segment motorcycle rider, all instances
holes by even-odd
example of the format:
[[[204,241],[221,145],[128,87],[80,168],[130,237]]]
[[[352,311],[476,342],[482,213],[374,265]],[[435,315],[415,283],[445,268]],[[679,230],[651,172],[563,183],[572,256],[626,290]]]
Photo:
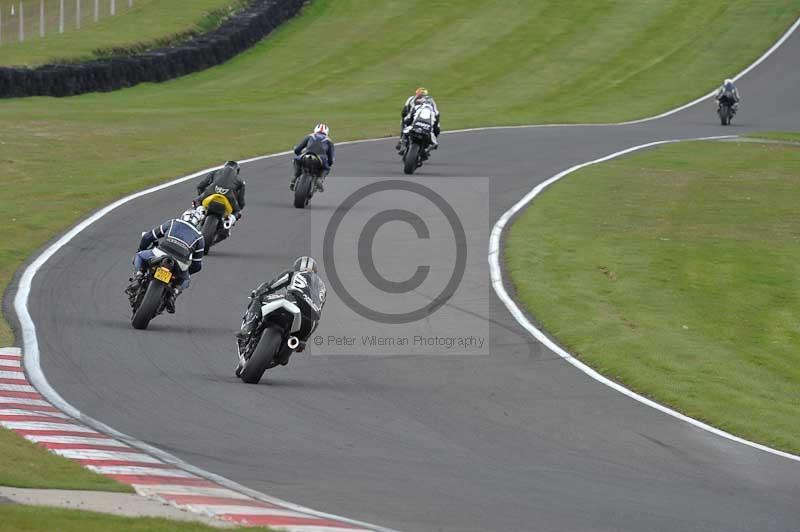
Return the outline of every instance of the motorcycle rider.
[[[740,95],[738,90],[731,79],[725,79],[722,85],[718,89],[716,95],[716,99],[718,103],[718,108],[723,104],[730,105],[734,115],[739,110]]]
[[[213,194],[219,193],[225,196],[231,204],[233,211],[227,221],[229,226],[220,232],[216,242],[222,241],[230,236],[230,229],[242,216],[242,210],[245,205],[245,194],[246,182],[239,177],[240,169],[238,162],[229,160],[220,168],[209,173],[197,185],[198,196],[193,202],[193,206],[197,207],[202,205],[203,200]]]
[[[402,116],[400,138],[396,146],[396,150],[402,154],[407,139],[405,131],[406,127],[412,124],[417,113],[422,105],[428,105],[431,109],[435,118],[431,136],[431,141],[432,149],[438,148],[438,137],[441,133],[440,128],[440,116],[437,105],[434,100],[429,94],[428,90],[422,86],[416,89],[415,94],[407,99],[402,110],[401,115]]]
[[[169,242],[170,247],[184,250],[186,261],[178,260],[179,272],[177,276],[179,283],[174,289],[167,294],[166,305],[167,312],[171,314],[175,312],[175,301],[178,295],[190,285],[190,276],[201,270],[205,243],[202,234],[198,228],[203,218],[201,212],[195,209],[191,209],[182,213],[181,218],[170,220],[142,234],[138,250],[133,259],[134,274],[131,287],[138,286],[145,274],[144,269],[152,257],[166,254],[157,245],[163,242]]]
[[[334,163],[335,155],[335,147],[333,142],[329,137],[329,129],[327,125],[323,123],[319,123],[315,127],[312,134],[308,135],[297,144],[294,149],[295,156],[293,160],[294,173],[290,183],[290,190],[294,190],[297,179],[301,176],[302,170],[300,163],[301,156],[306,153],[310,153],[318,156],[322,162],[323,166],[323,175],[315,181],[316,190],[324,193],[323,182]]]
[[[309,303],[303,298],[304,294],[297,286],[320,286],[319,298],[321,302],[320,309],[315,309],[320,317],[325,303],[326,287],[318,272],[316,261],[311,256],[301,256],[295,260],[292,269],[283,271],[271,280],[263,283],[250,294],[250,302],[243,318],[243,323],[239,332],[235,336],[240,343],[246,342],[261,321],[262,317],[261,307],[268,296],[280,290],[286,289],[288,297],[298,304],[302,312]],[[318,326],[318,320],[304,317],[303,322],[304,326],[296,336],[300,342],[295,351],[302,352],[305,348],[307,340]],[[282,365],[287,365],[291,351],[282,350],[275,361]],[[301,281],[296,281],[296,277],[301,277]]]

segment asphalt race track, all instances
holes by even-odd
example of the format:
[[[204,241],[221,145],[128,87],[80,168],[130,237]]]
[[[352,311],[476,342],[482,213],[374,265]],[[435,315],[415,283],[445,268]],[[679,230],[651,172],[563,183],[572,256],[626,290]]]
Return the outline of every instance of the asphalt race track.
[[[315,197],[309,211],[294,210],[287,186],[290,158],[283,156],[247,164],[248,205],[233,237],[213,250],[190,290],[179,299],[177,315],[157,317],[147,331],[133,331],[123,290],[139,233],[179,212],[195,194],[193,181],[127,203],[87,229],[46,263],[34,280],[29,308],[38,329],[43,370],[53,388],[75,407],[115,428],[176,455],[190,463],[263,492],[313,508],[406,531],[781,531],[800,530],[800,464],[717,437],[638,403],[588,378],[524,333],[491,290],[488,276],[473,290],[487,302],[491,353],[486,356],[350,356],[296,355],[289,366],[269,373],[260,385],[244,385],[234,377],[233,337],[250,290],[309,249],[312,212],[330,211],[348,182],[336,176],[404,177],[391,140],[340,146],[326,194]],[[489,178],[489,223],[477,251],[485,259],[490,224],[536,184],[570,166],[645,142],[770,130],[800,130],[800,32],[796,32],[783,47],[738,83],[743,97],[742,110],[728,129],[720,126],[709,100],[664,119],[626,126],[578,126],[466,132],[444,135],[441,148],[420,172],[420,182],[470,175]],[[331,334],[337,308],[330,304],[320,333]]]

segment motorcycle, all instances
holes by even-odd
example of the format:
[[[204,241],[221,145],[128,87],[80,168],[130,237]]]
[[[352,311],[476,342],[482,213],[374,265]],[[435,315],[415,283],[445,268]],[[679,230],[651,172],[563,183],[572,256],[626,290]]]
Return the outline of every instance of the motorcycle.
[[[313,196],[316,188],[316,181],[321,178],[324,171],[324,166],[320,157],[315,154],[307,153],[300,158],[301,176],[296,180],[294,191],[294,206],[301,209],[306,207]]]
[[[208,254],[210,250],[211,246],[227,237],[227,233],[233,225],[233,207],[230,201],[225,195],[229,190],[215,186],[215,192],[204,199],[201,204],[201,213],[204,217],[201,228],[201,232],[205,240],[204,254]]]
[[[143,277],[126,289],[132,309],[132,326],[136,329],[142,330],[147,328],[150,321],[165,310],[167,298],[176,287],[179,276],[180,262],[188,263],[190,259],[190,253],[186,248],[168,240],[163,240],[154,250],[155,255],[149,260]]]
[[[237,348],[239,360],[235,375],[246,383],[255,384],[259,382],[266,370],[288,363],[289,357],[295,352],[305,350],[305,341],[317,327],[325,297],[325,289],[318,277],[311,277],[302,273],[294,273],[289,288],[283,293],[268,294],[260,304],[261,320],[246,338],[237,340]],[[257,319],[257,315],[249,309],[242,321],[242,330],[252,320]]]
[[[720,101],[718,105],[718,114],[722,125],[730,125],[732,119],[735,114],[734,104],[727,102]]]
[[[428,159],[431,142],[431,135],[433,124],[433,114],[428,108],[422,108],[412,124],[405,129],[405,150],[402,152],[404,173],[409,175],[413,174],[416,169],[422,166],[424,161]]]

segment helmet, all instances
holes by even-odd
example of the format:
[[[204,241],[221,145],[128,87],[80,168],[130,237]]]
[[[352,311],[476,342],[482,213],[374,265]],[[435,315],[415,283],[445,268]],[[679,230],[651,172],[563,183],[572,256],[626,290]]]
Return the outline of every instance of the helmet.
[[[323,123],[320,123],[316,125],[314,129],[314,133],[317,134],[329,135],[329,129],[327,125]]]
[[[237,174],[240,172],[240,167],[237,161],[229,160],[224,164],[224,168],[230,168],[235,170]]]
[[[200,211],[196,209],[190,209],[183,212],[181,216],[182,220],[191,224],[196,227],[201,223],[204,217]]]
[[[318,270],[316,262],[312,257],[308,256],[301,256],[296,259],[293,266],[293,270],[296,272],[317,273]]]
[[[729,87],[733,85],[733,80],[729,78],[724,80],[724,86]]]
[[[425,87],[420,87],[416,89],[415,93],[415,97],[418,99],[425,96],[428,96],[428,91]]]

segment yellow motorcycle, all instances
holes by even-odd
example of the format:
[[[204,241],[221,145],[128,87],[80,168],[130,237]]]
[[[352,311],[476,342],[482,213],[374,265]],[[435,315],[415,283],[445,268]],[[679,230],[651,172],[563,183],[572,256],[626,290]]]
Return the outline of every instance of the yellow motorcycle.
[[[204,253],[208,255],[211,246],[220,240],[220,234],[224,231],[229,230],[232,225],[231,218],[233,211],[233,207],[229,199],[225,195],[224,190],[217,186],[214,193],[203,199],[201,204],[204,212],[204,219],[202,224],[201,231],[205,241],[205,246]]]

